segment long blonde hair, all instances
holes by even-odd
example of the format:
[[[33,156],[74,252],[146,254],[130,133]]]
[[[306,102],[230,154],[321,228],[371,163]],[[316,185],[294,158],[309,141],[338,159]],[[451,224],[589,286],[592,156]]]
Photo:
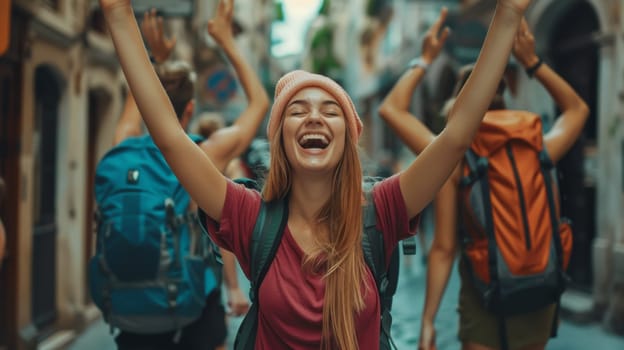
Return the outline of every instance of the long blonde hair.
[[[361,287],[366,275],[366,267],[361,246],[362,224],[362,171],[357,146],[348,131],[346,135],[344,155],[334,171],[330,198],[320,210],[317,219],[318,224],[327,230],[328,235],[317,235],[317,248],[305,257],[302,266],[302,271],[317,271],[320,266],[325,272],[325,299],[323,313],[321,349],[358,349],[358,344],[355,323],[355,315],[364,309],[364,293],[369,291]],[[283,118],[276,134],[271,141],[271,164],[263,190],[264,201],[287,198],[291,188],[291,169],[286,156],[282,139]]]

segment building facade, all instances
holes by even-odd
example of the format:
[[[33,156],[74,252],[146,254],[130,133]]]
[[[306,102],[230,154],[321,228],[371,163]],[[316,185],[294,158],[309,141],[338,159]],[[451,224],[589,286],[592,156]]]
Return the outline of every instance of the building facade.
[[[0,174],[7,184],[7,195],[0,204],[0,216],[7,229],[7,253],[0,272],[0,349],[54,349],[63,347],[101,314],[90,300],[87,285],[87,263],[93,253],[94,233],[92,183],[97,162],[112,145],[115,126],[123,108],[127,89],[101,13],[95,1],[57,0],[2,0],[10,9],[10,29],[7,34],[9,45],[0,55]],[[216,1],[190,1],[201,16],[183,16],[167,21],[169,32],[180,38],[175,54],[177,58],[193,60],[196,43],[205,36],[206,14],[213,15]],[[253,49],[244,52],[256,67],[260,62]],[[248,6],[267,6],[271,2],[263,1]],[[252,22],[248,32],[258,35]],[[240,45],[247,45],[243,34]]]
[[[74,333],[98,315],[91,305],[86,287],[86,262],[93,250],[91,180],[96,161],[111,144],[114,125],[122,107],[123,97],[123,82],[110,42],[105,38],[101,20],[90,3],[63,0],[53,1],[17,1],[12,1],[10,50],[0,58],[3,85],[0,117],[2,121],[2,175],[10,188],[1,215],[7,224],[8,254],[2,270],[2,282],[0,346],[10,349],[24,349],[69,341]]]

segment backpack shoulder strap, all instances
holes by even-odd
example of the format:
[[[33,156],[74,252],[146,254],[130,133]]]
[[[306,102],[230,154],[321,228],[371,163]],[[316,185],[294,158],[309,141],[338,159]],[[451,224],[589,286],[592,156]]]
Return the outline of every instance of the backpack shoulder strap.
[[[381,306],[381,322],[380,349],[390,349],[390,344],[394,345],[391,338],[390,334],[392,319],[390,312],[392,301],[392,293],[389,287],[390,283],[387,270],[384,237],[382,233],[377,230],[376,225],[376,211],[372,195],[372,191],[365,190],[366,203],[363,207],[363,225],[362,246],[364,258],[367,265],[373,274],[380,298]]]
[[[258,294],[259,288],[274,258],[281,241],[284,229],[287,222],[288,212],[287,201],[279,199],[269,202],[261,202],[260,210],[253,230],[250,253],[251,268],[249,297],[252,303],[250,308],[239,327],[234,344],[234,350],[253,350],[255,346],[255,341],[257,332],[258,316]],[[241,183],[248,187],[252,186],[256,183],[252,180],[244,179],[235,181]]]
[[[387,286],[387,279],[385,273],[386,268],[385,263],[385,255],[383,235],[378,232],[376,228],[376,212],[372,198],[372,194],[369,192],[365,193],[367,203],[363,208],[363,229],[362,246],[365,260],[374,277],[381,296]],[[384,285],[384,279],[386,280]]]
[[[257,302],[256,298],[259,287],[262,282],[275,255],[280,244],[287,219],[287,206],[285,200],[276,200],[269,202],[262,202],[260,209],[252,235],[251,247],[250,251],[251,255],[251,276],[250,280],[251,284],[250,297],[252,302]]]

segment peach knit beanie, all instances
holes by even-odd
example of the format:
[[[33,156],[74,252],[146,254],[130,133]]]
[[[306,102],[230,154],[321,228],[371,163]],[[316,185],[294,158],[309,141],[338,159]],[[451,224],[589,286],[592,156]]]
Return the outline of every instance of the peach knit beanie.
[[[277,83],[275,91],[274,101],[267,127],[267,135],[270,140],[275,136],[286,106],[289,101],[296,93],[304,88],[313,87],[317,87],[322,89],[333,96],[337,101],[341,107],[345,116],[348,132],[350,132],[352,138],[356,144],[362,131],[362,123],[351,99],[341,86],[331,79],[322,75],[311,73],[301,70],[295,70],[284,75]]]

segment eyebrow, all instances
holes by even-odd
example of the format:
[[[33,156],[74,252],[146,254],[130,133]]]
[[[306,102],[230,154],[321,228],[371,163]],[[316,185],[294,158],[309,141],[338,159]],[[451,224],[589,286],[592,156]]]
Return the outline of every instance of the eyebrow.
[[[298,104],[306,105],[310,105],[310,103],[309,101],[304,99],[299,99],[301,100],[297,100],[290,102],[287,106],[287,108],[293,105]],[[323,106],[330,105],[334,105],[340,108],[341,108],[339,104],[335,101],[331,100],[326,100],[321,103]]]

